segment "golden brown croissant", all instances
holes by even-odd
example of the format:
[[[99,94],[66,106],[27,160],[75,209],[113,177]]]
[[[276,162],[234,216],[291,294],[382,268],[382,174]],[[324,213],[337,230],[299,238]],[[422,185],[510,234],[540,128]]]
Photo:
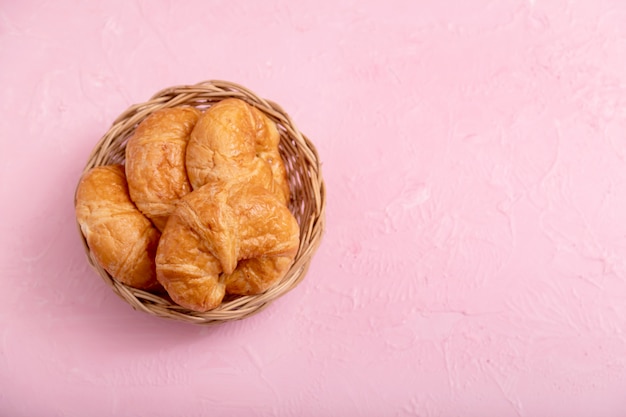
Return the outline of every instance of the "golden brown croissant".
[[[161,238],[156,256],[157,278],[175,302],[182,306],[198,311],[205,311],[218,307],[226,293],[248,295],[261,293],[282,278],[292,263],[299,245],[299,227],[296,220],[284,204],[272,193],[261,185],[246,181],[233,180],[212,182],[194,191],[181,199],[171,216]]]
[[[205,111],[198,121],[191,134],[187,149],[186,162],[187,172],[193,189],[197,189],[208,183],[235,178],[248,179],[253,182],[261,183],[277,195],[285,205],[289,199],[289,189],[285,167],[278,151],[279,134],[275,124],[259,111],[242,100],[231,98],[219,102]]]
[[[126,173],[131,197],[141,212],[151,219],[157,228],[162,231],[169,216],[173,210],[176,202],[190,191],[190,187],[185,168],[185,157],[187,144],[189,136],[199,117],[202,112],[188,105],[158,110],[145,119],[138,127],[126,145]]]
[[[136,207],[130,199],[123,167],[122,165],[96,167],[87,172],[80,181],[77,190],[75,206],[77,220],[91,250],[99,264],[116,279],[130,286],[142,289],[152,289],[158,285],[156,278],[155,264],[154,260],[160,234],[152,224]]]

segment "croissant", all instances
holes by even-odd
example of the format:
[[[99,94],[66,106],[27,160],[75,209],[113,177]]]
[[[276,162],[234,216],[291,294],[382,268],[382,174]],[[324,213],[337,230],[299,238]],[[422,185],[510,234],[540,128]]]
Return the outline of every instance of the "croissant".
[[[299,245],[299,227],[297,221],[277,196],[261,185],[245,180],[235,179],[213,182],[201,187],[182,198],[173,212],[161,237],[156,256],[157,279],[176,303],[196,311],[205,311],[218,307],[226,293],[248,295],[261,293],[282,278],[292,264]]]
[[[158,286],[154,259],[159,241],[160,233],[152,224],[136,207],[130,199],[123,166],[119,165],[94,167],[82,177],[77,188],[75,207],[77,221],[97,262],[112,276],[121,282],[133,287],[143,289],[153,289]]]
[[[208,183],[236,177],[263,184],[285,204],[289,201],[289,189],[286,170],[278,150],[278,146],[280,137],[276,125],[262,113],[242,100],[231,98],[219,102],[205,111],[198,121],[191,134],[187,148],[186,165],[188,176],[193,189],[197,189]]]
[[[178,200],[189,192],[191,188],[186,174],[185,161],[186,148],[189,136],[199,117],[201,112],[192,106],[180,106],[156,111],[139,124],[135,132],[128,142],[126,148],[126,173],[131,197],[141,212],[153,222],[158,229],[162,231],[169,216]]]

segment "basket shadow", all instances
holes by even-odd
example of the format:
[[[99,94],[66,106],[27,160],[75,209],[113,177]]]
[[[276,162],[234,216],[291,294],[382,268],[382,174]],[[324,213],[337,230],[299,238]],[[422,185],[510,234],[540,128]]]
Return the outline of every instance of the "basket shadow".
[[[42,299],[56,293],[59,299],[54,308],[64,311],[65,317],[78,316],[74,321],[99,321],[101,328],[123,337],[134,337],[133,332],[147,332],[176,333],[176,339],[203,337],[222,325],[198,326],[187,322],[199,319],[197,315],[179,311],[177,307],[159,300],[152,300],[111,282],[90,267],[75,220],[74,207],[74,193],[83,165],[72,163],[64,166],[52,186],[48,187],[50,206],[59,225],[56,232],[44,221],[34,227],[46,228],[49,241],[55,236],[56,242],[47,249],[49,257],[47,268],[56,271],[47,286],[38,288]],[[317,153],[313,145],[295,127],[289,117],[277,104],[265,102],[243,87],[224,82],[210,82],[164,90],[163,99],[172,100],[172,94],[180,95],[192,105],[206,106],[229,95],[244,98],[276,122],[281,136],[280,152],[284,159],[293,196],[289,207],[300,225],[301,246],[291,271],[281,283],[262,295],[223,304],[220,308],[203,315],[201,322],[211,321],[231,326],[233,320],[263,309],[265,305],[297,285],[303,277],[319,242],[324,223],[323,218],[325,193]],[[155,104],[151,101],[133,106],[121,115],[88,158],[76,157],[76,161],[87,161],[87,167],[123,161],[125,139],[148,110],[152,111]],[[168,316],[181,319],[176,321]],[[157,107],[163,105],[159,100]]]

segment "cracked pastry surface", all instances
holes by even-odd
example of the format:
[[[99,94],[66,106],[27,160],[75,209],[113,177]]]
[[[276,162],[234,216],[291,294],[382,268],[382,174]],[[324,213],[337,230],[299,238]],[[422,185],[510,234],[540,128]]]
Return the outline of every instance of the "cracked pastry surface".
[[[134,205],[129,194],[123,166],[119,165],[94,167],[82,177],[77,188],[75,212],[78,223],[97,262],[116,279],[132,287],[149,290],[158,287],[154,258],[159,240],[160,233],[153,225]]]
[[[185,159],[187,144],[191,132],[201,114],[196,108],[189,106],[180,106],[158,110],[142,121],[127,143],[125,154],[126,158],[125,168],[131,197],[139,209],[143,213],[162,231],[169,216],[178,200],[191,191],[185,167]]]

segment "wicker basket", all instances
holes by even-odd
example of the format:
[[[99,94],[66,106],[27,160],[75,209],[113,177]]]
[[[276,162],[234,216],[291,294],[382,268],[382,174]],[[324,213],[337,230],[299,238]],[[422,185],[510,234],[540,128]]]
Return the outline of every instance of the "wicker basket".
[[[291,191],[290,209],[298,221],[300,228],[300,246],[293,265],[283,279],[263,294],[252,296],[243,296],[226,300],[216,309],[202,313],[189,310],[173,303],[169,298],[126,286],[113,278],[96,262],[83,234],[78,227],[90,264],[113,290],[117,294],[134,308],[156,316],[199,324],[214,324],[244,318],[260,311],[271,302],[289,291],[302,281],[308,269],[311,260],[320,242],[324,227],[325,189],[321,174],[319,157],[314,146],[296,127],[285,111],[277,104],[261,98],[242,86],[227,81],[208,81],[193,85],[171,87],[159,92],[146,102],[132,106],[116,119],[109,130],[101,139],[90,156],[83,173],[95,166],[124,163],[126,142],[140,122],[153,112],[163,108],[181,105],[191,105],[203,110],[226,98],[239,98],[258,108],[277,124],[281,137],[279,148],[287,170]]]

